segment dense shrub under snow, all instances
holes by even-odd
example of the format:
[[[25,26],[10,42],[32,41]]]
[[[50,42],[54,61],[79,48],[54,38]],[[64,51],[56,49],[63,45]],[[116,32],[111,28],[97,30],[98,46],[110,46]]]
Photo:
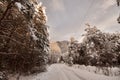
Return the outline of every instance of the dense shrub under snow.
[[[86,33],[83,35],[84,37],[85,38],[81,40],[84,40],[80,43],[76,42],[77,41],[72,41],[69,47],[69,51],[68,49],[69,54],[68,56],[73,58],[73,63],[76,64],[92,65],[93,66],[110,67],[119,66],[120,64],[120,33],[105,33],[101,31],[95,27],[90,27],[90,25],[87,25],[89,26],[85,29]]]
[[[72,67],[76,68],[77,69],[87,70],[87,71],[99,74],[103,75],[112,76],[120,76],[120,68],[116,67],[100,67],[92,66],[78,65],[73,65]]]

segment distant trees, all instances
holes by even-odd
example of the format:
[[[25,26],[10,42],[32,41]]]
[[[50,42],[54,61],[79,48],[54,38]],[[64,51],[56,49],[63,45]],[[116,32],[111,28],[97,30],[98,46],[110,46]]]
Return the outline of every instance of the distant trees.
[[[65,41],[60,41],[50,42],[50,48],[49,61],[50,64],[54,63],[58,63],[66,61],[65,59],[69,59],[67,58],[68,56],[66,55],[68,55],[67,51],[68,52],[69,41],[63,40]]]
[[[45,66],[48,61],[49,42],[48,36],[49,36],[48,30],[48,26],[45,25],[47,18],[44,11],[44,7],[33,0],[1,0],[0,3],[0,71],[8,70],[9,72],[18,73],[33,73],[37,71],[35,70],[43,71],[45,70]]]
[[[57,41],[58,46],[60,47],[61,51],[62,54],[66,53],[68,50],[69,41],[65,40],[63,41]]]
[[[78,47],[79,47],[78,41],[75,40],[74,37],[71,37],[70,41],[70,45],[68,49],[69,56],[68,54],[69,57],[70,63],[72,59],[73,63],[76,63],[78,60],[79,55],[78,51]]]
[[[57,63],[59,61],[61,54],[61,50],[57,42],[51,42],[50,45],[50,49],[49,58],[49,62],[50,64],[55,63]]]
[[[74,43],[74,47],[72,43],[70,47],[73,46],[71,47],[76,49],[71,49],[73,50],[69,49],[70,54],[69,52],[70,55],[72,51],[74,55],[78,57],[74,57],[73,55],[73,58],[75,62],[74,63],[89,65],[108,66],[115,66],[119,65],[120,61],[119,63],[120,59],[119,61],[120,51],[120,33],[104,33],[100,31],[100,30],[95,27],[90,27],[90,25],[86,25],[89,26],[85,29],[86,33],[82,36],[84,36],[84,41],[81,43]],[[79,61],[76,62],[76,60],[77,60]],[[77,48],[76,46],[77,44]]]

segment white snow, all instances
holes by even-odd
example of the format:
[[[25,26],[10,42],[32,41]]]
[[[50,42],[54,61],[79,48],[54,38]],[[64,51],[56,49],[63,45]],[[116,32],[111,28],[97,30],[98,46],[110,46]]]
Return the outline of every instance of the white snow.
[[[15,3],[19,10],[20,12],[21,10],[22,9],[26,9],[25,6],[24,7],[21,3],[17,2]]]
[[[79,43],[82,43],[84,40],[85,36],[83,36],[79,39]]]
[[[38,40],[39,38],[35,35],[36,29],[33,28],[29,26],[29,27],[31,34],[31,35],[34,40]]]
[[[1,3],[0,1],[0,5],[3,5],[2,1]]]
[[[19,10],[20,11],[22,7],[21,3],[17,2],[14,4],[16,4]]]
[[[38,8],[39,10],[39,6],[40,8],[42,6],[42,2],[40,2],[40,3],[36,5],[37,4],[34,5],[36,13],[37,12],[39,12]]]
[[[120,76],[120,69],[117,67],[111,67],[113,68],[107,67],[109,68],[105,67],[103,67],[99,68],[101,67],[92,66],[78,65],[73,65],[73,68],[85,70],[90,72],[95,73],[102,75],[104,75],[106,72],[107,70],[109,74],[107,75],[112,76]]]
[[[36,13],[35,11],[35,14],[39,16],[42,16],[40,15],[39,14],[39,8],[43,9],[42,10],[46,21],[48,20],[46,13],[45,9],[46,11],[46,7],[42,6],[42,2],[38,3],[36,6],[36,4],[34,5]]]
[[[20,77],[20,80],[120,80],[120,77],[118,76],[111,77],[109,76],[101,75],[89,72],[88,71],[76,68],[76,69],[72,67],[70,67],[64,64],[55,64],[51,65],[48,69],[48,71],[40,74],[30,76],[22,77],[24,76]],[[14,80],[12,79],[11,79],[9,80]]]

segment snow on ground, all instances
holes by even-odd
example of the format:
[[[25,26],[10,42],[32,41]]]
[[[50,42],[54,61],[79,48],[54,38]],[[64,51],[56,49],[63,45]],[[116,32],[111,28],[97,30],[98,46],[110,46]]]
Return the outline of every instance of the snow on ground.
[[[120,76],[116,76],[112,77],[103,75],[101,75],[89,72],[87,70],[83,70],[79,68],[76,68],[70,67],[64,64],[52,64],[48,69],[48,71],[40,74],[30,76],[22,77],[24,76],[20,77],[20,80],[120,80]],[[9,79],[12,80],[16,80],[14,79]]]
[[[78,65],[77,64],[72,66],[74,68],[78,68],[84,70],[86,70],[90,72],[104,75],[113,76],[120,76],[120,68],[116,67],[111,67],[113,68],[107,67],[109,68],[105,67],[98,67],[92,66]]]

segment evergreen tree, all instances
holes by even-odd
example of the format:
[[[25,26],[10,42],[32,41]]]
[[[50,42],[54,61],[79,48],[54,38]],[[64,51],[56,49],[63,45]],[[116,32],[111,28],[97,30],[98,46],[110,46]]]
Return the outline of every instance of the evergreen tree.
[[[48,31],[48,26],[45,25],[47,20],[47,18],[45,14],[44,7],[40,4],[37,3],[36,0],[3,0],[1,1],[0,2],[0,24],[0,71],[7,70],[11,72],[18,73],[26,73],[31,72],[33,73],[37,71],[35,70],[43,71],[45,70],[45,66],[47,62],[48,58],[49,45],[49,41],[48,36],[49,36]]]
[[[89,26],[85,29],[86,33],[82,35],[85,37],[84,38],[82,43],[76,43],[75,41],[71,42],[69,49],[69,54],[70,58],[72,55],[73,61],[74,63],[81,64],[89,65],[100,66],[118,66],[120,62],[120,58],[119,60],[120,54],[120,33],[105,33],[101,31],[95,27],[91,27],[88,23],[87,26]]]

